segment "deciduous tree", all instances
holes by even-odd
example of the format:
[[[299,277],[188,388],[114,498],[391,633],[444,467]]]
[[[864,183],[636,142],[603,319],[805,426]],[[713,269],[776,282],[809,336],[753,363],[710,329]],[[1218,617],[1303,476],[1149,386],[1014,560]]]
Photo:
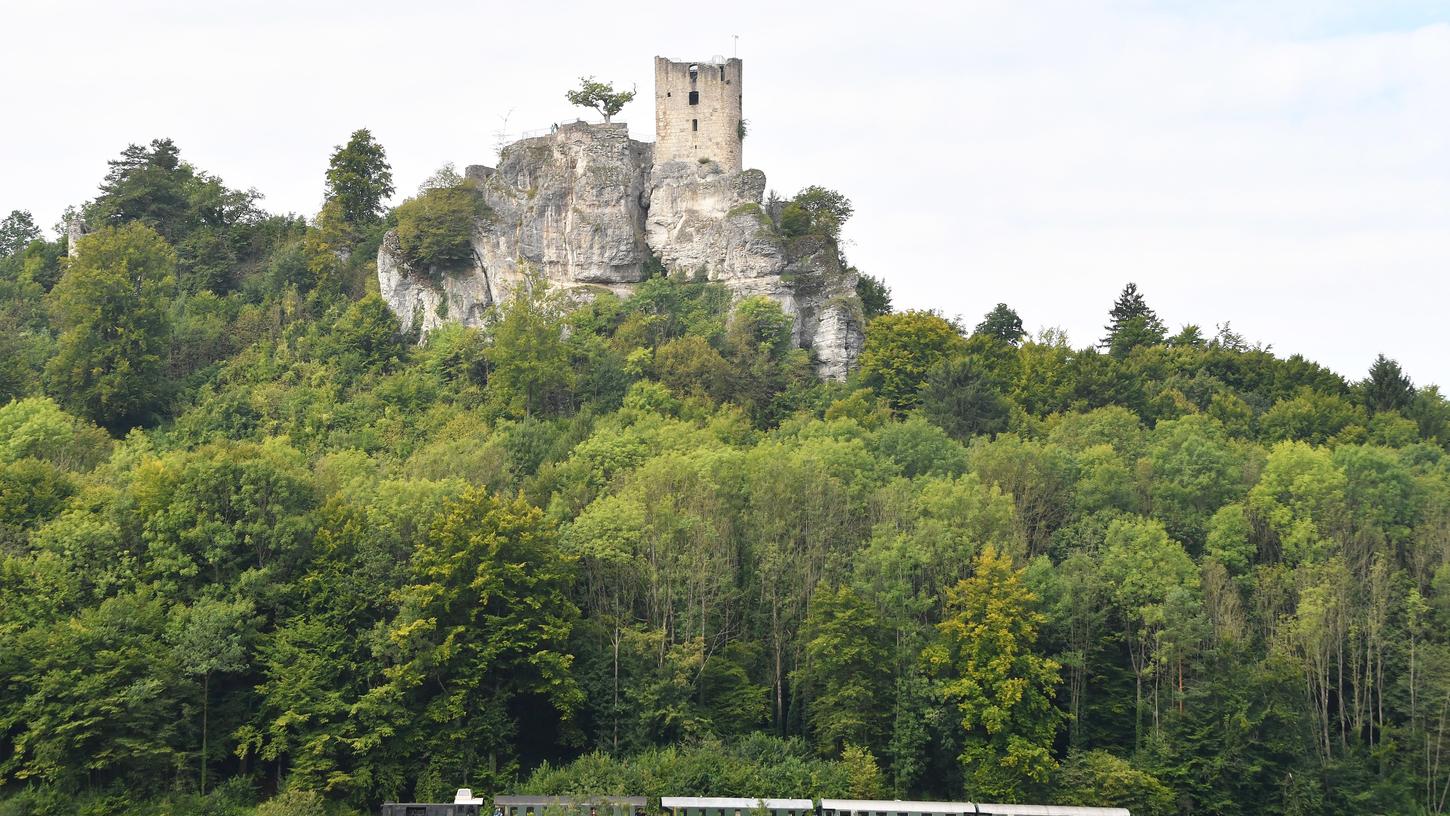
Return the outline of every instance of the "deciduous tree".
[[[478,219],[487,211],[482,196],[470,182],[431,187],[397,207],[397,237],[403,256],[414,270],[436,276],[466,268],[475,261],[472,239],[478,227]]]
[[[848,586],[819,588],[812,596],[809,611],[803,626],[804,660],[794,677],[807,693],[807,715],[816,745],[823,755],[832,756],[851,745],[866,747],[880,745],[887,734],[892,661],[888,631],[883,626],[874,607]]]
[[[167,309],[174,285],[175,254],[157,232],[134,221],[118,228],[105,228],[83,238],[66,272],[49,296],[50,307],[61,333],[56,354],[47,365],[48,386],[62,404],[116,433],[156,419],[164,410],[168,394],[164,362],[169,336]]]
[[[923,653],[928,666],[946,680],[941,691],[956,707],[964,734],[960,760],[966,773],[966,794],[970,799],[1019,800],[1032,786],[1045,784],[1057,764],[1050,750],[1065,717],[1053,702],[1060,664],[1035,652],[1038,627],[1047,619],[1035,609],[1036,596],[1025,586],[1009,557],[988,545],[974,561],[974,574],[949,590],[946,616],[938,626],[941,638]]]
[[[510,776],[516,760],[522,706],[530,706],[530,730],[546,727],[545,711],[566,720],[581,702],[579,689],[570,671],[569,632],[577,610],[566,595],[572,577],[569,563],[560,555],[553,526],[521,498],[503,500],[475,487],[448,503],[413,557],[410,582],[399,592],[400,610],[386,628],[386,642],[395,662],[386,669],[387,687],[377,693],[413,701],[406,715],[421,718],[417,725],[403,727],[450,734],[449,740],[431,744],[429,764],[446,771],[450,780],[489,790]]]
[[[919,405],[919,393],[931,371],[962,348],[963,339],[953,325],[933,312],[908,311],[883,316],[871,322],[860,359],[860,368],[863,378],[869,383],[900,412]]]
[[[345,146],[336,147],[331,156],[326,174],[326,195],[339,203],[341,217],[345,223],[356,226],[370,225],[380,217],[383,203],[395,190],[390,166],[384,149],[366,128],[354,132]]]
[[[865,319],[869,322],[877,317],[892,312],[891,291],[882,279],[861,272],[857,277],[856,291],[861,301]]]
[[[580,88],[566,92],[566,98],[572,105],[591,108],[599,112],[607,124],[612,120],[612,116],[620,112],[625,105],[635,97],[637,91],[615,91],[612,83],[601,82],[591,76],[580,78]]]
[[[14,210],[0,222],[0,259],[16,254],[26,247],[30,242],[41,237],[41,233],[30,212],[23,210]]]
[[[1021,319],[1016,312],[1004,303],[998,303],[975,328],[973,333],[1004,342],[1015,346],[1023,339],[1025,333]]]

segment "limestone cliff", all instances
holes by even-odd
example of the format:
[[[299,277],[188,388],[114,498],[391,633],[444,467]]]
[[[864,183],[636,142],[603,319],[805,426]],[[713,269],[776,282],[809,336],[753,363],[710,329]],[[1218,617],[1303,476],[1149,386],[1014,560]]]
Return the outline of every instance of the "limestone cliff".
[[[448,320],[479,326],[488,307],[504,298],[531,268],[544,275],[554,286],[571,289],[602,287],[626,297],[645,276],[654,256],[670,274],[720,282],[738,299],[759,294],[775,299],[795,320],[795,341],[813,351],[821,377],[844,379],[860,350],[862,320],[853,271],[841,268],[835,242],[817,236],[787,240],[778,235],[761,207],[766,177],[757,169],[727,174],[714,162],[652,164],[652,145],[630,139],[624,124],[591,125],[580,123],[562,126],[549,135],[521,140],[503,149],[498,168],[469,166],[466,176],[478,184],[490,213],[479,222],[474,238],[475,267],[437,280],[408,269],[391,234],[379,250],[378,271],[381,294],[403,321],[427,331]]]

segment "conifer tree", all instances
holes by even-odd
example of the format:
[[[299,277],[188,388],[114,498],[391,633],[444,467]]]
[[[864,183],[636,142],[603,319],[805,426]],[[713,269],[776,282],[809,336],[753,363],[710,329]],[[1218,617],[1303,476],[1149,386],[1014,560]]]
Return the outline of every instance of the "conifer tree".
[[[194,172],[181,161],[178,147],[170,138],[152,140],[149,146],[132,144],[123,151],[120,158],[108,161],[108,171],[100,187],[101,193],[85,214],[87,224],[119,226],[131,221],[139,221],[154,230],[169,242],[175,242],[196,227],[194,214],[189,212],[187,189]]]
[[[1134,282],[1126,285],[1110,312],[1111,322],[1105,329],[1108,333],[1101,342],[1101,347],[1106,348],[1114,357],[1123,358],[1136,346],[1162,344],[1167,330],[1160,318],[1146,303]]]
[[[1003,395],[1004,384],[983,367],[977,359],[969,356],[958,356],[946,360],[930,371],[920,394],[920,405],[924,416],[955,438],[965,441],[978,434],[993,434],[1006,430],[1011,407]]]
[[[1378,354],[1361,386],[1364,395],[1365,405],[1372,412],[1395,410],[1402,411],[1409,407],[1415,396],[1415,390],[1411,381],[1395,360],[1388,358],[1383,354]]]

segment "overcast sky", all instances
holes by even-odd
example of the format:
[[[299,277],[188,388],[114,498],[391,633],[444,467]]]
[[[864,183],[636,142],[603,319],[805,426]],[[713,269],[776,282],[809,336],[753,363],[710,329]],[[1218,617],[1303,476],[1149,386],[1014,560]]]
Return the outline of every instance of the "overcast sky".
[[[1096,341],[1121,285],[1135,280],[1170,327],[1223,323],[1285,355],[1299,352],[1357,380],[1378,351],[1399,359],[1417,383],[1450,381],[1450,0],[1431,2],[1023,2],[525,2],[197,0],[0,0],[0,213],[23,207],[49,226],[66,206],[91,198],[109,160],[129,143],[171,136],[186,159],[237,187],[256,187],[267,209],[312,214],[319,208],[327,154],[356,128],[369,127],[387,149],[402,198],[443,162],[492,164],[499,131],[525,132],[575,117],[562,95],[584,73],[640,89],[640,97],[620,114],[637,139],[653,140],[652,56],[699,59],[736,53],[744,60],[745,164],[762,169],[782,194],[817,183],[847,193],[858,210],[846,229],[850,260],[891,286],[897,307],[932,308],[973,324],[999,300],[1015,307],[1030,330],[1060,326],[1078,346]]]

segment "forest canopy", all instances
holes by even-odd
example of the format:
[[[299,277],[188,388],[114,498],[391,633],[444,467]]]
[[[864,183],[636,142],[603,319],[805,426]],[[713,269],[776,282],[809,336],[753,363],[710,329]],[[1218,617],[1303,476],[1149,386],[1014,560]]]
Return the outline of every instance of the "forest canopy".
[[[125,149],[80,213],[90,231],[73,246],[43,237],[30,213],[11,213],[0,233],[0,813],[371,813],[381,801],[437,800],[453,791],[898,797],[1121,804],[1140,814],[1441,813],[1450,787],[1450,403],[1381,354],[1359,381],[1247,342],[1230,328],[1168,327],[1136,285],[1102,297],[1106,334],[1078,347],[1053,329],[1030,335],[1010,305],[985,303],[979,322],[893,309],[884,279],[862,276],[867,335],[858,370],[845,382],[820,382],[778,304],[667,275],[646,280],[631,298],[565,299],[540,282],[495,308],[481,329],[446,326],[420,339],[377,295],[376,248],[395,227],[420,268],[462,265],[477,196],[456,177],[388,210],[393,181],[382,146],[361,129],[333,153],[322,211],[311,219],[265,213],[258,199],[189,164],[169,139]],[[840,193],[812,186],[785,206],[786,231],[838,234],[852,207]]]

